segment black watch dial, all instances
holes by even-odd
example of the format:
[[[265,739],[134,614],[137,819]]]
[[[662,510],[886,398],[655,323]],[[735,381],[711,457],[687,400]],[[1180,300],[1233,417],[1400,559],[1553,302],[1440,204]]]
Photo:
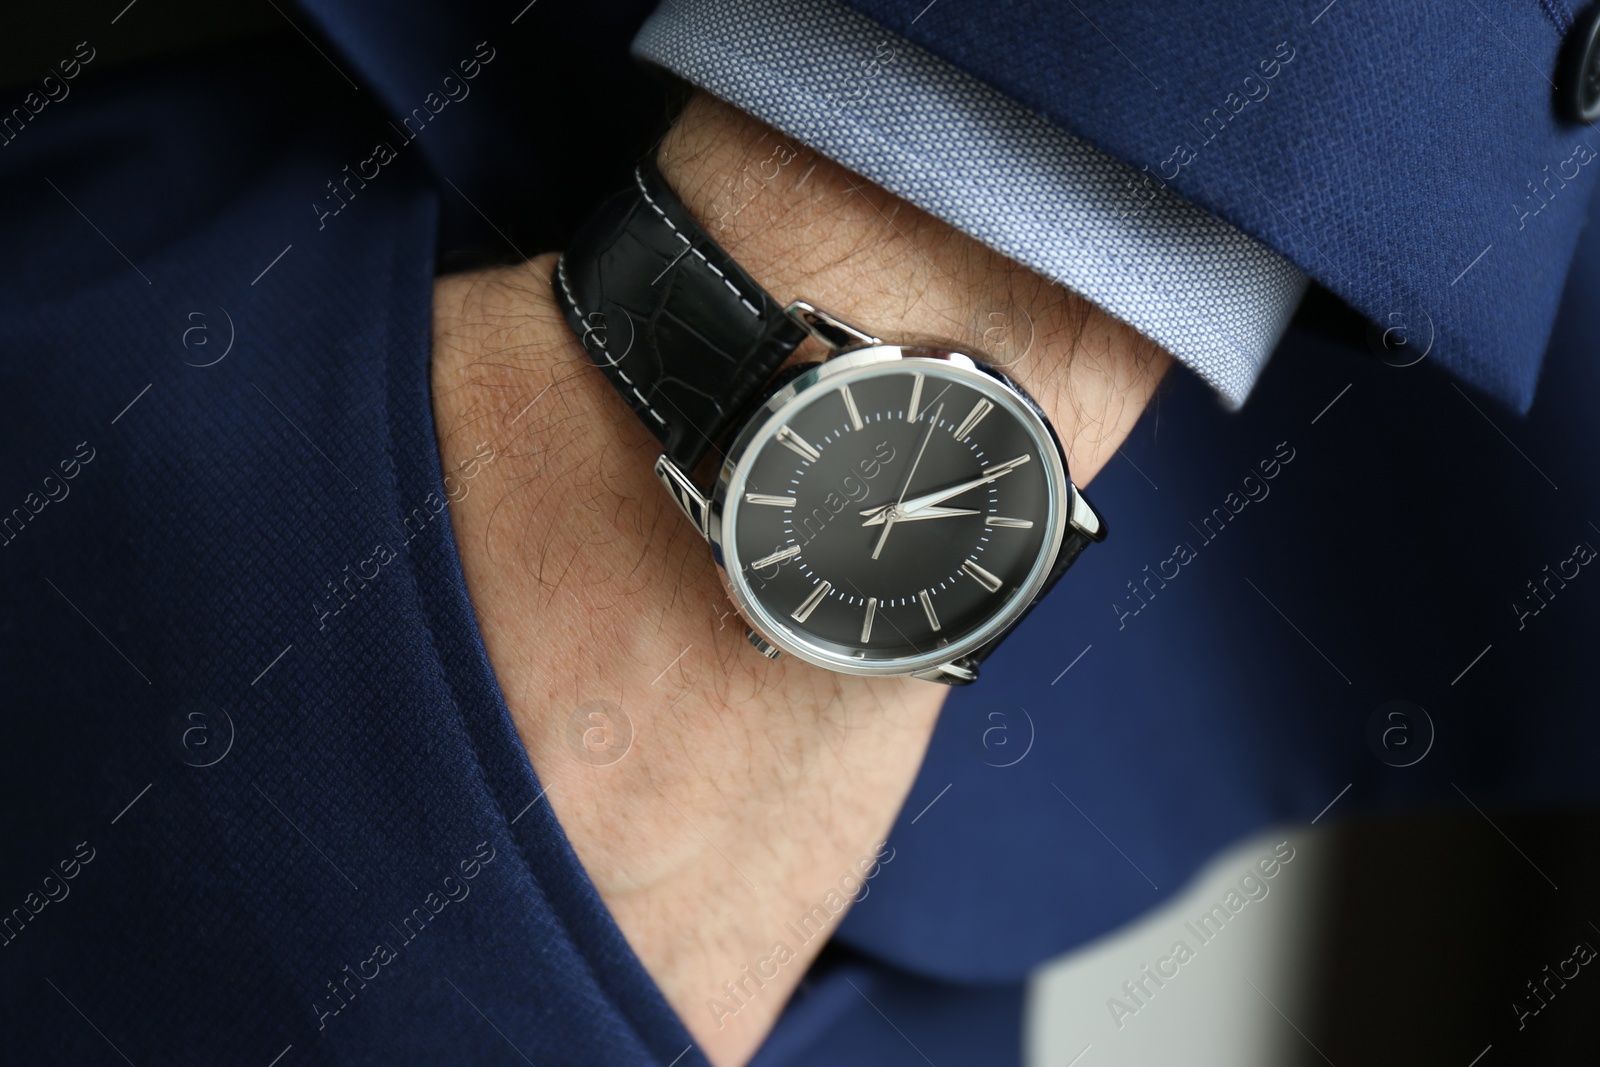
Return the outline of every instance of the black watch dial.
[[[1057,446],[1039,417],[994,377],[940,360],[913,358],[868,365],[820,379],[771,415],[740,460],[723,511],[733,521],[724,554],[731,578],[757,610],[750,613],[770,638],[775,630],[828,661],[884,662],[939,654],[995,628],[1028,604],[1059,543],[1065,479]]]

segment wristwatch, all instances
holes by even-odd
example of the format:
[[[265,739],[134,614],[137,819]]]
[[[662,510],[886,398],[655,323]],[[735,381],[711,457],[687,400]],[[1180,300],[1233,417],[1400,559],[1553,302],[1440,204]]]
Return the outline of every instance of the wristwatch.
[[[977,353],[884,341],[800,299],[782,306],[708,236],[649,159],[636,167],[633,187],[609,199],[585,222],[562,256],[553,280],[557,301],[588,354],[663,446],[655,474],[709,544],[755,648],[772,659],[784,653],[825,668],[854,675],[906,675],[954,685],[975,681],[980,664],[1055,583],[1089,542],[1105,538],[1103,520],[1070,480],[1063,450],[1045,415],[1024,390]],[[826,359],[779,368],[811,337],[826,349]],[[696,468],[709,451],[721,462],[709,493],[695,481]]]

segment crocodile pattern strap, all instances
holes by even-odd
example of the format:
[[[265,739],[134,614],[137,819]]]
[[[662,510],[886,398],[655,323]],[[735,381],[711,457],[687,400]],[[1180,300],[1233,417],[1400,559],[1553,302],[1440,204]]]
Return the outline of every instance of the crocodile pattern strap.
[[[692,470],[807,334],[695,221],[649,158],[636,167],[634,187],[608,199],[584,224],[560,259],[554,280],[557,302],[591,358],[662,445],[666,456],[686,471]]]

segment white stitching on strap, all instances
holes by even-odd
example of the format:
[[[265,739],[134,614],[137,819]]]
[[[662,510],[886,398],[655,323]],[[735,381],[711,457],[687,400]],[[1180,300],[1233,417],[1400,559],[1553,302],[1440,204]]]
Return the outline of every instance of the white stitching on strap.
[[[698,259],[722,280],[729,289],[752,314],[759,318],[761,314],[760,310],[727,278],[724,272],[711,263],[699,248],[694,247],[690,239],[683,234],[651,196],[643,181],[641,168],[636,166],[635,173],[635,180],[641,194],[658,216],[680,240],[690,247]]]
[[[628,385],[648,413],[661,425],[665,427],[669,424],[654,408],[622,368],[617,358],[613,357],[604,346],[596,342],[600,352],[605,358],[609,367]],[[564,294],[576,313],[580,321],[585,323],[585,329],[580,339],[580,343],[587,351],[589,347],[586,341],[593,328],[588,326],[587,319],[571,290],[564,259],[558,260],[557,277]]]

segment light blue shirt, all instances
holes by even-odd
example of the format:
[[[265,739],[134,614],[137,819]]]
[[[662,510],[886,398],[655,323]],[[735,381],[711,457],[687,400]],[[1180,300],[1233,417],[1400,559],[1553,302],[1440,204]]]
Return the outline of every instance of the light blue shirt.
[[[1162,187],[1161,183],[1067,133],[954,66],[831,0],[665,0],[635,37],[634,52],[768,123],[976,239],[1070,289],[1153,340],[1213,386],[1231,407],[1244,402],[1304,293],[1307,277],[1272,249]]]

